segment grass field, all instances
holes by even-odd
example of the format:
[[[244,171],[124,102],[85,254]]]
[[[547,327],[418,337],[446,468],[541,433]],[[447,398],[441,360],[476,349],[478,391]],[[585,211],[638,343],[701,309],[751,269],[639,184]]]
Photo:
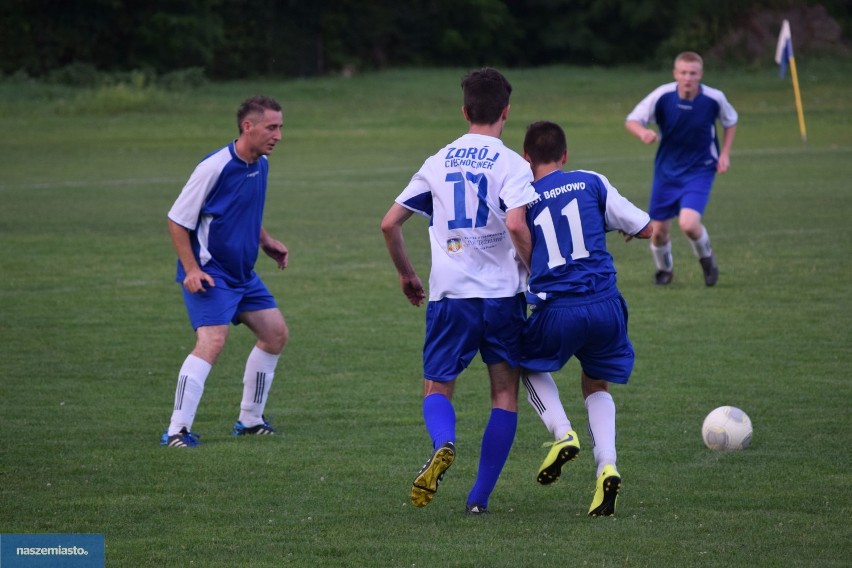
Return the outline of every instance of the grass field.
[[[0,415],[0,533],[104,533],[108,567],[413,566],[848,566],[852,557],[850,419],[852,232],[852,61],[798,61],[809,143],[800,140],[790,84],[773,69],[706,70],[706,83],[724,90],[741,115],[730,172],[718,178],[705,219],[722,269],[718,286],[708,290],[683,235],[674,235],[676,281],[664,290],[651,285],[653,266],[646,244],[611,239],[638,359],[629,385],[613,389],[618,409],[619,465],[625,481],[616,518],[590,519],[585,514],[593,494],[594,469],[575,361],[555,376],[585,450],[552,487],[534,483],[548,433],[523,401],[516,443],[484,519],[463,516],[489,406],[484,368],[479,361],[461,376],[456,393],[459,456],[430,507],[414,510],[407,501],[411,479],[431,450],[420,413],[423,312],[405,302],[379,230],[379,219],[425,157],[465,130],[460,111],[460,70],[389,71],[350,78],[214,84],[192,93],[121,87],[94,91],[6,82],[0,85]],[[277,373],[267,412],[283,435],[266,439],[235,439],[228,434],[238,412],[242,367],[253,338],[238,327],[210,377],[194,428],[205,443],[194,451],[173,451],[156,444],[171,412],[177,371],[194,342],[176,283],[164,216],[198,159],[235,136],[234,110],[243,97],[260,92],[277,96],[286,107],[284,141],[273,154],[265,226],[291,248],[291,267],[279,273],[265,256],[257,268],[280,302],[293,336]],[[518,149],[527,123],[544,118],[562,123],[569,137],[570,166],[599,171],[636,204],[646,206],[654,152],[627,134],[622,121],[635,102],[670,76],[666,70],[556,68],[506,71],[515,88],[505,142]],[[752,446],[744,452],[716,453],[703,448],[699,429],[706,413],[723,403],[742,407],[756,425]],[[426,223],[413,220],[405,234],[422,278],[429,274]]]

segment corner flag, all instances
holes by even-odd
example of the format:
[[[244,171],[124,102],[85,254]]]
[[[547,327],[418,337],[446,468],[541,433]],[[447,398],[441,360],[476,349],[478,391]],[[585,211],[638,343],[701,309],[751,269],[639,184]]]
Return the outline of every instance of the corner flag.
[[[792,40],[789,21],[785,19],[782,24],[782,27],[779,36],[775,56],[775,62],[780,65],[780,77],[784,79],[789,60],[793,59],[793,53]]]
[[[783,21],[776,48],[775,60],[780,66],[780,77],[784,78],[787,66],[789,65],[793,84],[795,101],[797,110],[800,131],[803,143],[807,142],[806,130],[798,81],[794,55],[789,21],[785,19]]]

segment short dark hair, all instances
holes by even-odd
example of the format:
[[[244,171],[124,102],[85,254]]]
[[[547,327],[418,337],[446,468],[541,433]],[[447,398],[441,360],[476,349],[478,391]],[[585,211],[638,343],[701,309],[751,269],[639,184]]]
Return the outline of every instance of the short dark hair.
[[[512,87],[508,80],[496,69],[486,67],[469,73],[462,78],[461,85],[463,92],[463,104],[470,122],[474,124],[493,124],[499,120],[503,111],[509,104],[509,99],[512,91]]]
[[[545,164],[559,161],[567,149],[567,141],[564,131],[558,124],[548,121],[540,121],[530,124],[527,128],[523,144],[524,153],[528,156],[533,166],[541,164]]]
[[[266,110],[281,111],[282,109],[281,105],[273,98],[265,96],[257,95],[248,98],[241,103],[236,113],[238,130],[242,134],[242,123],[249,114],[263,114]]]

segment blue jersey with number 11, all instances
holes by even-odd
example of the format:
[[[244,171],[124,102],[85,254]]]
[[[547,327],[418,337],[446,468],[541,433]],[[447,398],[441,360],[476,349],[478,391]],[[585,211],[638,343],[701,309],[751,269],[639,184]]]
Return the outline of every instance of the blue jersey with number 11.
[[[551,297],[587,297],[616,287],[616,273],[612,258],[606,248],[606,233],[615,229],[634,236],[650,222],[648,214],[635,206],[615,189],[604,176],[594,172],[578,170],[568,172],[557,170],[535,181],[533,185],[540,198],[527,206],[526,219],[532,235],[531,273],[528,290],[542,300]]]

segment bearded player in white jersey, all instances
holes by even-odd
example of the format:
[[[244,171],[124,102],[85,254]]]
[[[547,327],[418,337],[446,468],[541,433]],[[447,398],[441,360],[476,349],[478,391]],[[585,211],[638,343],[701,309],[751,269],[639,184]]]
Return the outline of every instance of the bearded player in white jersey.
[[[401,288],[411,304],[419,307],[425,299],[425,290],[407,254],[401,226],[416,213],[430,219],[431,266],[423,357],[424,375],[423,418],[432,442],[432,455],[414,479],[409,497],[416,508],[428,505],[456,455],[456,415],[451,401],[456,379],[479,352],[488,369],[491,385],[491,414],[483,435],[477,479],[466,500],[466,514],[478,515],[488,512],[489,499],[509,454],[516,433],[521,337],[526,308],[524,294],[527,272],[517,259],[505,222],[512,216],[523,222],[526,205],[536,199],[529,164],[519,155],[502,144],[500,137],[509,113],[510,82],[496,69],[486,68],[469,73],[461,80],[464,100],[462,111],[470,130],[428,158],[387,212],[381,224],[388,251],[399,274]]]

